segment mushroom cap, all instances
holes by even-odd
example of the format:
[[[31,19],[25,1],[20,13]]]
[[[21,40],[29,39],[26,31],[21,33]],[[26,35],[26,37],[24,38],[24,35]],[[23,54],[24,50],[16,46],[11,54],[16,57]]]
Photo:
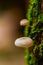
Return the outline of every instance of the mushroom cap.
[[[22,37],[15,40],[15,45],[19,47],[28,47],[26,48],[33,46],[33,40],[31,38],[27,37]]]
[[[28,25],[28,20],[26,19],[22,19],[20,22],[21,27],[22,26],[24,26]]]

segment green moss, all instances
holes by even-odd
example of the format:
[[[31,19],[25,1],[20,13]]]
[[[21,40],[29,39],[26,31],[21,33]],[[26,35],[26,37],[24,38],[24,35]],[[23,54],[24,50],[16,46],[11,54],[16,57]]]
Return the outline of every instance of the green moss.
[[[40,0],[30,0],[30,4],[27,10],[27,16],[26,14],[28,21],[29,24],[25,27],[25,32],[24,30],[25,36],[32,38],[34,41],[34,43],[32,53],[29,49],[25,49],[27,50],[26,55],[25,57],[27,61],[27,65],[41,65],[43,62],[41,62],[41,60],[43,56],[43,52],[42,47],[43,49],[43,43],[41,39],[43,32],[43,16],[41,12],[40,6],[41,4],[40,5]],[[33,53],[34,53],[34,54],[33,55]]]

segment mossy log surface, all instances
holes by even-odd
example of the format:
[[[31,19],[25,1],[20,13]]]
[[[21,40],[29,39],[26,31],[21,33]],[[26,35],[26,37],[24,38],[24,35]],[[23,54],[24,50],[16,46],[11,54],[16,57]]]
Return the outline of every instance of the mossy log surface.
[[[41,0],[30,0],[30,2],[29,6],[27,10],[27,14],[26,14],[28,21],[28,25],[26,26],[24,31],[25,35],[24,36],[32,38],[34,41],[34,45],[30,48],[26,48],[25,52],[26,50],[26,56],[25,57],[27,61],[27,65],[43,65],[43,49],[42,51],[43,47],[43,15],[41,11]]]

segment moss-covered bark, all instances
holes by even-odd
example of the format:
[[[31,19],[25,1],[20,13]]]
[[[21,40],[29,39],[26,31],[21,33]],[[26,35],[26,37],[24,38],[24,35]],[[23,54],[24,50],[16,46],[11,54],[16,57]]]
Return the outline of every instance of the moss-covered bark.
[[[28,24],[25,28],[25,32],[24,30],[25,36],[32,38],[34,40],[34,44],[32,48],[31,46],[31,50],[30,48],[28,49],[27,47],[26,52],[26,56],[25,57],[27,61],[27,65],[43,65],[43,61],[42,63],[43,57],[43,49],[42,51],[43,47],[43,16],[41,10],[41,0],[30,0],[30,4],[27,11],[27,15],[26,15],[28,20]]]

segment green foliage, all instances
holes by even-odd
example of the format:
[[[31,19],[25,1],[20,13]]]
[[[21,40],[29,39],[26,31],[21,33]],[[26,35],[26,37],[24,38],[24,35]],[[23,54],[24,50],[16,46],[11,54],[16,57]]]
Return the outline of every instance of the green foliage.
[[[25,56],[25,58],[27,61],[27,65],[30,64],[28,65],[33,65],[35,61],[35,58],[32,52],[29,51],[29,49],[26,49],[26,53],[27,52]]]
[[[40,46],[39,44],[39,49],[40,49],[39,53],[40,59],[43,55],[43,41],[42,39]]]
[[[43,16],[41,12],[40,5],[40,0],[30,0],[30,4],[28,10],[27,11],[27,15],[26,15],[28,20],[28,24],[25,28],[25,32],[24,30],[25,36],[32,38],[34,41],[34,42],[32,53],[29,49],[26,49],[26,56],[25,57],[27,61],[27,65],[41,65],[40,62],[43,56],[43,43],[41,39],[41,37],[43,33]],[[42,61],[41,63],[43,63]],[[40,38],[40,39],[39,40],[39,38]]]
[[[36,5],[38,2],[38,0],[30,0],[30,3],[33,4],[35,3]]]
[[[35,43],[33,51],[35,53],[38,49],[38,47]]]

